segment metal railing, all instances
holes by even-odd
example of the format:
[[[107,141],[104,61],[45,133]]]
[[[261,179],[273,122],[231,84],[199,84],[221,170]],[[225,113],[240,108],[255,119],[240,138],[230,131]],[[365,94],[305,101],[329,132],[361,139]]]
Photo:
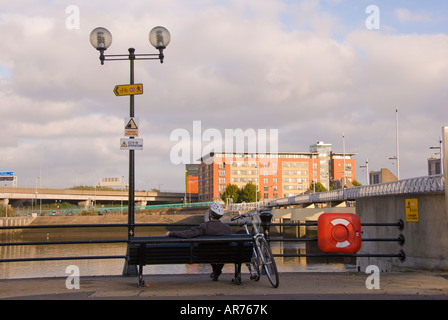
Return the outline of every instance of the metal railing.
[[[38,225],[16,226],[6,226],[0,227],[0,232],[4,230],[33,229],[48,229],[93,228],[126,228],[126,231],[129,226],[128,224],[74,224],[70,225]],[[45,245],[84,244],[98,244],[121,243],[129,243],[129,239],[114,239],[110,240],[86,240],[64,241],[46,241],[14,242],[1,242],[0,247],[11,246]],[[78,256],[56,257],[17,258],[7,259],[0,259],[0,263],[9,262],[45,261],[60,260],[74,260],[97,259],[127,259],[127,255],[116,255],[112,256]],[[133,227],[155,227],[178,226],[190,227],[198,225],[197,223],[193,224],[183,224],[161,223],[152,223],[150,224],[134,224]]]
[[[44,245],[89,244],[129,243],[129,239],[114,239],[112,240],[86,240],[64,241],[41,241],[19,242],[4,242],[0,243],[0,247],[13,246]],[[52,229],[83,228],[128,228],[129,224],[78,224],[74,225],[39,225],[17,226],[6,226],[0,227],[0,232],[8,230],[27,229]],[[0,259],[0,263],[13,262],[46,261],[64,260],[109,259],[127,259],[128,255],[110,255],[96,256],[93,255],[89,256],[44,257]],[[274,254],[273,257],[395,257],[401,260],[405,260],[405,254],[403,250],[399,250],[398,254],[359,254],[329,253],[284,254]],[[199,223],[153,223],[143,224],[133,224],[134,228],[141,227],[188,227],[197,226]],[[318,241],[317,238],[302,238],[268,238],[272,242],[297,242]],[[401,219],[395,223],[360,223],[365,227],[372,226],[397,227],[403,231],[404,224]],[[309,226],[317,226],[317,222],[306,222],[304,223],[271,223],[270,226],[290,227]],[[362,241],[379,241],[396,242],[402,246],[405,241],[404,236],[400,235],[396,238],[382,238],[362,239]],[[229,223],[228,225],[233,227],[240,226],[237,223]]]
[[[60,208],[46,209],[29,209],[21,210],[15,209],[12,216],[24,216],[29,215],[32,213],[36,213],[42,215],[49,215],[57,211],[60,215],[75,214],[80,214],[83,212],[106,213],[123,213],[127,214],[128,208],[127,206],[110,206],[100,207],[100,206],[89,208],[88,206],[87,208],[78,206],[65,206]],[[135,206],[135,211],[139,211],[163,209],[169,209],[192,208],[206,207],[215,202],[195,202],[193,203],[185,203],[163,204],[153,205],[139,206]]]
[[[318,253],[290,254],[273,254],[274,257],[351,257],[356,258],[371,257],[398,258],[402,261],[404,261],[406,257],[404,250],[399,250],[397,254],[371,253],[367,254],[353,253],[324,253],[326,252]],[[362,242],[395,242],[402,246],[405,244],[405,237],[401,234],[394,238],[362,238]],[[401,232],[404,228],[404,221],[400,219],[395,223],[361,223],[361,227],[397,227]],[[302,237],[298,238],[269,238],[270,243],[278,241],[283,242],[317,242],[319,238],[313,238]],[[302,223],[271,223],[271,226],[279,226],[283,227],[294,226],[317,226],[318,222],[306,222]]]
[[[325,192],[304,194],[296,196],[253,203],[232,204],[227,206],[227,211],[252,210],[258,207],[272,207],[305,203],[314,203],[336,201],[352,201],[359,198],[375,196],[415,193],[445,192],[445,180],[444,175],[434,175],[401,180],[378,184],[333,190]]]

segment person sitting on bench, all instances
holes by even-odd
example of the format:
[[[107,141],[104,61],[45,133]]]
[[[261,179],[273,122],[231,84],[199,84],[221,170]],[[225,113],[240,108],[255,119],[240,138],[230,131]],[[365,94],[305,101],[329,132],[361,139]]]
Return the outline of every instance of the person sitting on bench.
[[[221,218],[224,214],[224,210],[222,206],[218,203],[214,203],[209,206],[209,221],[206,222],[187,230],[181,231],[171,231],[166,233],[165,236],[184,238],[193,238],[199,236],[226,235],[228,235],[232,233],[231,227],[220,221]],[[210,276],[213,281],[217,281],[222,272],[224,264],[211,264],[213,271]]]

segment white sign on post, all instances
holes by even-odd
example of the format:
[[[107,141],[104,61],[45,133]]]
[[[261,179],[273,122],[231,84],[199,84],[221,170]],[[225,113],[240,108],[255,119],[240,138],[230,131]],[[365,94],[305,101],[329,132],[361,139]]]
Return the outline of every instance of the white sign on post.
[[[120,149],[123,150],[143,150],[143,139],[141,138],[120,138]]]

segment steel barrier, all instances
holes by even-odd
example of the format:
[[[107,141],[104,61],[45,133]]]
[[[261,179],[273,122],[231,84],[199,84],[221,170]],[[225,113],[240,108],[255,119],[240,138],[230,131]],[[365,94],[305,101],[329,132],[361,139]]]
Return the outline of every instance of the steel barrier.
[[[0,232],[4,230],[27,229],[40,229],[79,228],[128,228],[129,224],[78,224],[74,225],[39,225],[17,226],[6,226],[0,227]],[[11,246],[44,245],[84,244],[126,243],[130,243],[128,239],[117,239],[113,240],[88,240],[66,241],[48,241],[26,242],[6,242],[0,243],[0,247]],[[400,250],[397,254],[355,254],[333,253],[318,253],[296,254],[274,254],[273,257],[396,257],[403,261],[406,257],[404,251]],[[0,263],[11,262],[45,261],[66,260],[107,259],[128,259],[127,255],[115,255],[113,256],[82,256],[60,257],[19,258],[5,259],[0,259]],[[145,224],[134,224],[134,228],[143,227],[188,227],[197,226],[197,223],[147,223]],[[361,223],[361,226],[372,226],[397,227],[403,231],[404,224],[401,219],[395,223]],[[276,242],[298,242],[317,241],[317,238],[270,238],[269,241]],[[386,238],[362,239],[362,241],[381,241],[396,242],[402,246],[405,242],[404,236],[400,234],[397,238]],[[283,227],[300,226],[317,226],[317,222],[307,222],[303,223],[271,223],[270,226],[279,226]],[[232,227],[239,226],[235,222],[227,224]]]
[[[251,203],[232,204],[227,206],[227,211],[239,211],[252,210],[261,207],[275,207],[307,203],[316,203],[336,201],[353,201],[359,198],[384,195],[391,195],[412,193],[445,192],[445,179],[443,175],[434,175],[432,176],[426,176],[401,180],[378,184],[349,188],[338,189],[325,192],[303,194],[286,198],[267,200]]]
[[[274,257],[353,257],[357,258],[366,257],[388,257],[392,258],[394,257],[398,258],[402,261],[404,261],[406,257],[405,253],[402,249],[396,254],[361,254],[357,253],[353,254],[343,253],[316,253],[294,254],[273,254]],[[402,247],[405,243],[405,237],[401,234],[394,238],[362,238],[362,242],[396,242]],[[400,219],[395,223],[361,223],[361,226],[366,227],[372,226],[379,227],[397,227],[401,232],[404,227],[404,223],[402,219]],[[317,242],[319,238],[306,238],[302,237],[300,238],[269,238],[269,241],[276,242],[274,241],[287,242]],[[279,226],[283,227],[288,226],[317,226],[317,222],[307,222],[303,223],[273,223],[269,226]]]

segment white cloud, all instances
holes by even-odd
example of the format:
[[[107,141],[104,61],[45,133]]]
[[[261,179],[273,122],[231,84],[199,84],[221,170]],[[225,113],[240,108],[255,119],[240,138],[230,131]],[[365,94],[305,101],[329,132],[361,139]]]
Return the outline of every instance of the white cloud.
[[[312,0],[286,4],[281,1],[182,1],[133,1],[124,6],[122,2],[110,1],[105,8],[96,1],[79,1],[81,30],[65,29],[65,6],[41,3],[43,8],[28,8],[8,3],[0,19],[0,31],[4,39],[0,44],[0,59],[11,75],[0,79],[0,128],[1,142],[0,169],[14,170],[27,177],[39,175],[40,167],[49,167],[48,186],[70,186],[76,181],[86,184],[106,176],[127,176],[127,153],[119,149],[119,138],[123,136],[124,118],[129,116],[129,97],[115,97],[112,91],[115,85],[129,83],[129,61],[107,62],[102,66],[88,39],[91,29],[102,25],[112,32],[114,42],[106,54],[126,53],[132,45],[138,54],[155,52],[146,38],[152,26],[165,25],[171,32],[172,40],[165,52],[165,64],[154,61],[136,61],[135,81],[144,84],[144,94],[135,98],[135,113],[140,119],[140,134],[144,139],[144,150],[136,153],[138,184],[147,189],[159,183],[170,189],[183,189],[183,167],[173,165],[169,159],[170,150],[176,143],[168,140],[172,131],[180,127],[191,132],[193,121],[201,119],[202,129],[215,128],[224,134],[225,129],[279,129],[279,151],[308,151],[308,146],[319,140],[332,143],[335,151],[342,151],[342,131],[346,136],[347,150],[358,152],[358,165],[369,159],[370,170],[392,166],[388,158],[395,154],[395,107],[400,109],[400,123],[403,177],[425,174],[427,147],[439,139],[440,129],[448,117],[444,102],[447,98],[448,68],[448,39],[446,35],[401,34],[367,30],[352,30],[339,42],[331,37],[335,29],[342,28],[339,17],[326,9],[323,2]],[[403,22],[419,16],[405,11],[395,11]],[[283,17],[288,17],[292,24],[285,28]]]
[[[416,22],[431,22],[431,18],[428,14],[424,13],[418,13],[412,12],[408,9],[404,8],[399,8],[395,9],[395,15],[397,18],[401,23]]]

